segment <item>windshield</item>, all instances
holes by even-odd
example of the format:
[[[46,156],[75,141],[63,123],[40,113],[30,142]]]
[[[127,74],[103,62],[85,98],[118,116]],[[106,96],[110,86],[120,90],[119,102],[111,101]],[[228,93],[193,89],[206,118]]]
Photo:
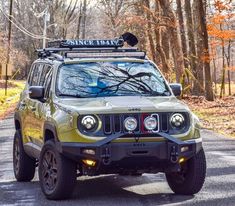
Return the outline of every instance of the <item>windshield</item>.
[[[71,64],[63,65],[59,70],[57,79],[56,90],[56,94],[59,96],[68,96],[84,98],[93,97],[123,96],[169,96],[170,93],[162,76],[158,70],[150,63],[122,62],[92,62],[90,63],[83,63]]]

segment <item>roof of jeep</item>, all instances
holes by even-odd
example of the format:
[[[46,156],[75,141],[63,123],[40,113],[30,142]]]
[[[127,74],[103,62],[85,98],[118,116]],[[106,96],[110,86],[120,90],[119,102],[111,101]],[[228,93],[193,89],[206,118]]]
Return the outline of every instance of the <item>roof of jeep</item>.
[[[46,62],[52,64],[70,64],[82,62],[116,61],[137,62],[144,62],[148,60],[145,52],[141,51],[134,47],[138,42],[137,38],[133,35],[128,33],[121,36],[120,38],[111,40],[63,40],[48,42],[48,47],[46,48],[37,50],[39,59],[36,61],[41,61]],[[130,46],[128,47],[123,47],[125,42]]]

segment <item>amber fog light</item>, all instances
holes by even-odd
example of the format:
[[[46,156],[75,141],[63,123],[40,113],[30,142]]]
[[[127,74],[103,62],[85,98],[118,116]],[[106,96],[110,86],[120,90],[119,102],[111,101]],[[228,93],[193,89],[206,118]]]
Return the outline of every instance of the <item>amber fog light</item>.
[[[85,160],[82,160],[84,164],[88,165],[86,166],[92,166],[93,168],[96,164],[96,161],[87,159],[83,159]]]
[[[183,157],[179,159],[179,163],[182,163],[186,161],[187,160]]]

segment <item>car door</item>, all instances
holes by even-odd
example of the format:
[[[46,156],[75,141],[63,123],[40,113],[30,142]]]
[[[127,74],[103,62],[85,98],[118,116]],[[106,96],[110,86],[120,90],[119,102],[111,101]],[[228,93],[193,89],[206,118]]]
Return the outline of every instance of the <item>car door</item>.
[[[41,100],[36,100],[32,101],[35,103],[33,105],[35,109],[32,113],[33,119],[32,124],[33,122],[34,132],[33,141],[36,146],[41,148],[43,143],[43,131],[44,123],[46,116],[47,110],[50,109],[49,106],[49,101],[48,99],[49,95],[48,90],[50,90],[50,86],[52,71],[52,66],[47,64],[43,65],[43,66],[42,70],[38,84],[38,86],[42,86],[45,88],[44,91],[44,98]]]
[[[28,105],[29,101],[29,88],[32,84],[34,74],[37,68],[37,64],[33,63],[30,69],[30,70],[26,83],[25,88],[21,94],[20,100],[18,106],[19,111],[20,111],[22,130],[22,135],[25,143],[26,142],[30,142],[29,134],[28,129],[30,125],[29,124],[30,120],[29,113],[29,109]]]
[[[37,129],[37,125],[38,123],[35,118],[35,113],[37,113],[37,104],[36,106],[37,100],[31,99],[29,96],[29,91],[26,98],[25,97],[26,110],[26,114],[24,120],[24,131],[23,131],[25,136],[28,140],[30,142],[34,144],[35,144],[35,137],[37,137],[39,132]],[[38,86],[39,84],[40,79],[43,67],[42,63],[36,63],[31,74],[31,78],[29,83],[28,88],[31,86]]]

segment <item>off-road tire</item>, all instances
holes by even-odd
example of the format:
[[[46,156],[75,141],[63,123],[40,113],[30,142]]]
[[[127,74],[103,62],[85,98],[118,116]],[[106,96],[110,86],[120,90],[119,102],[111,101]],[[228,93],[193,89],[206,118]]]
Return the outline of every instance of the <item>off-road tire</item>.
[[[27,182],[31,181],[34,177],[35,173],[36,161],[34,158],[32,158],[26,154],[23,147],[23,143],[20,130],[17,130],[15,133],[14,137],[13,146],[13,164],[14,174],[17,181],[22,182]]]
[[[72,195],[76,182],[76,164],[72,161],[68,159],[61,154],[56,150],[55,143],[50,140],[45,143],[43,147],[40,155],[39,166],[38,173],[39,171],[39,179],[41,188],[43,192],[47,199],[56,200],[68,199]]]
[[[202,148],[196,155],[184,163],[182,165],[182,171],[178,173],[167,173],[166,176],[167,181],[170,187],[174,193],[184,195],[192,195],[198,193],[201,189],[204,183],[206,174],[206,160],[205,156],[204,151]]]

